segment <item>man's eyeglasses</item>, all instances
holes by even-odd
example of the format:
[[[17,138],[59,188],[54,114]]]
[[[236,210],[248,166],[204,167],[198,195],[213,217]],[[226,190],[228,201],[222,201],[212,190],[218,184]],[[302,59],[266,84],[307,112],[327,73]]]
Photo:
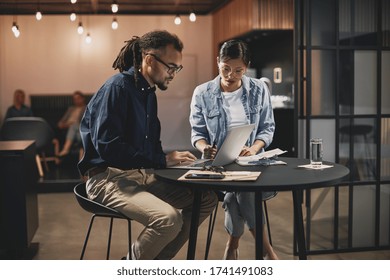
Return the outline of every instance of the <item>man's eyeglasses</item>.
[[[237,78],[241,78],[245,71],[245,69],[232,70],[230,67],[226,66],[220,66],[219,68],[221,72],[221,73],[224,77],[228,77],[231,73],[231,75],[236,77]]]
[[[170,75],[174,74],[173,73],[177,74],[179,72],[183,69],[183,67],[182,65],[176,66],[171,66],[166,63],[163,61],[156,55],[152,53],[148,53],[145,55],[150,55],[155,58],[155,59],[166,67],[168,68],[167,73]]]

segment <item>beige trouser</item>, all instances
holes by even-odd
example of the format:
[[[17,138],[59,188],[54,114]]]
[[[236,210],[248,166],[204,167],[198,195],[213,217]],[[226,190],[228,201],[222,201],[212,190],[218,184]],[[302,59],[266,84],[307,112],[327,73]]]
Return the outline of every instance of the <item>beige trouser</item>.
[[[116,209],[128,217],[141,223],[146,227],[140,234],[133,245],[132,251],[132,258],[137,259],[172,259],[188,239],[189,235],[193,197],[193,193],[187,188],[180,186],[170,185],[156,180],[153,174],[146,173],[144,169],[126,170],[122,170],[114,168],[107,168],[107,170],[94,176],[87,181],[87,192],[89,197],[94,200],[108,206]],[[199,224],[205,220],[213,210],[217,202],[216,195],[212,192],[204,192],[201,203]]]

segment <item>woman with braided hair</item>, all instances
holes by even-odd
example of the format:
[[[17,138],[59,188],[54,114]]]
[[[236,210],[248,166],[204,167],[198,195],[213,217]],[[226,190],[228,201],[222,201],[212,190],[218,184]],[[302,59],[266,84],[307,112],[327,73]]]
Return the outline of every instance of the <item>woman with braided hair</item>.
[[[174,165],[181,161],[190,161],[197,158],[188,151],[176,151],[164,154],[160,139],[160,124],[157,114],[156,86],[162,90],[166,90],[170,82],[182,68],[181,64],[183,44],[177,36],[165,31],[152,31],[140,37],[134,37],[125,44],[112,66],[120,72],[109,78],[92,98],[88,104],[80,125],[80,132],[85,152],[78,166],[81,174],[87,177],[86,187],[89,198],[115,209],[127,216],[143,224],[145,228],[134,243],[128,255],[129,259],[172,259],[187,240],[189,235],[193,195],[189,189],[166,184],[156,180],[150,169]],[[207,218],[215,207],[217,200],[213,192],[203,194],[201,205],[200,222]]]

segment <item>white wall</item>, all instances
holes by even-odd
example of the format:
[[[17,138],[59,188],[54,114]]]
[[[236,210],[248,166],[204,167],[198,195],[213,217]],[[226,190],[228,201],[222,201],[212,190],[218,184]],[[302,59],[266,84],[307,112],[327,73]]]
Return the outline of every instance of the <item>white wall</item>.
[[[162,137],[164,148],[168,150],[191,148],[188,122],[189,104],[193,89],[196,85],[212,79],[212,69],[214,60],[212,56],[212,21],[211,16],[198,16],[195,23],[190,22],[187,18],[182,17],[182,23],[179,27],[173,23],[174,16],[118,16],[119,28],[115,31],[111,29],[112,16],[82,16],[83,24],[85,28],[84,34],[79,36],[76,30],[78,22],[71,22],[68,16],[44,16],[42,20],[38,22],[33,15],[28,16],[18,16],[17,20],[21,33],[20,38],[15,38],[11,30],[13,20],[13,16],[0,16],[0,123],[4,117],[7,107],[12,104],[14,89],[19,88],[24,89],[27,95],[36,94],[70,94],[77,89],[87,93],[95,93],[105,80],[115,72],[111,66],[125,40],[130,39],[134,35],[142,36],[146,32],[157,29],[164,29],[176,34],[180,37],[184,44],[183,57],[183,69],[176,77],[167,91],[157,93],[159,100],[159,113],[162,124]],[[85,43],[86,32],[90,32],[93,41],[89,45]]]

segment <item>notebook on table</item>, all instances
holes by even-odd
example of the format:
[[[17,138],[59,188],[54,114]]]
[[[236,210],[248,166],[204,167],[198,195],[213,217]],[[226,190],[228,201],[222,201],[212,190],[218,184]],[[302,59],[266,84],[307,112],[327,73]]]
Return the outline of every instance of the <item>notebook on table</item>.
[[[227,133],[225,140],[219,148],[216,155],[214,159],[199,159],[192,162],[184,162],[180,164],[169,167],[167,168],[192,169],[202,169],[206,166],[224,166],[233,162],[239,155],[242,149],[254,128],[255,128],[255,124],[247,124],[249,125],[244,125],[232,127]]]

